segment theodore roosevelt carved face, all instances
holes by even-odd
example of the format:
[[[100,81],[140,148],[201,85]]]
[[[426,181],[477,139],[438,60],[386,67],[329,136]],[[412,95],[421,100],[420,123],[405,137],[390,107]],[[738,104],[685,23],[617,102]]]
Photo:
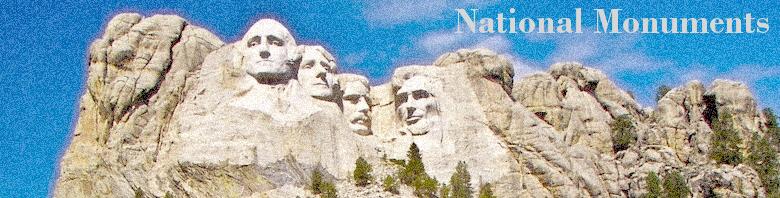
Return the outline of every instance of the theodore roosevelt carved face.
[[[369,117],[370,113],[369,95],[370,87],[366,78],[358,75],[350,74],[342,74],[339,76],[343,95],[342,98],[343,112],[347,119],[350,129],[355,133],[361,135],[368,135],[372,134],[370,127],[371,127],[371,118]]]
[[[237,46],[243,57],[241,62],[245,69],[247,74],[253,77],[263,84],[272,84],[285,83],[293,77],[295,71],[293,65],[297,55],[296,50],[296,43],[290,32],[280,23],[272,19],[262,19],[251,26]]]
[[[396,100],[399,104],[397,107],[397,111],[401,120],[405,125],[407,130],[413,135],[423,135],[429,132],[436,122],[434,122],[438,119],[439,109],[435,97],[431,92],[430,87],[430,79],[424,76],[414,76],[405,81],[398,91],[396,93]]]
[[[338,84],[335,74],[337,68],[333,56],[322,47],[320,46],[304,46],[299,69],[298,68],[297,78],[304,91],[313,97],[322,100],[333,101]]]

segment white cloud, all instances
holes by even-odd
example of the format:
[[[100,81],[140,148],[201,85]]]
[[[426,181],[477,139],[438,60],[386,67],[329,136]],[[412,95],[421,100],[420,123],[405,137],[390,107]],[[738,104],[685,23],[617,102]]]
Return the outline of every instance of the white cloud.
[[[756,84],[756,81],[771,78],[777,78],[780,74],[780,66],[768,66],[744,64],[733,67],[726,70],[718,70],[713,66],[698,64],[693,64],[688,67],[676,69],[675,73],[678,77],[681,84],[689,81],[696,80],[706,83],[718,79],[725,79],[744,82],[751,86]]]
[[[502,35],[495,35],[483,39],[478,42],[474,44],[473,48],[483,48],[490,49],[494,51],[502,53],[506,53],[510,51],[512,46],[512,42]]]
[[[344,65],[349,65],[351,66],[358,65],[364,62],[368,54],[368,52],[366,51],[362,51],[360,52],[347,54],[342,60]]]
[[[440,54],[447,51],[451,51],[459,47],[463,47],[463,42],[469,40],[467,34],[456,34],[449,31],[441,31],[437,32],[431,32],[424,35],[417,41],[416,40],[415,46],[428,54],[433,55]]]
[[[484,1],[473,0],[461,1],[433,0],[383,0],[379,1],[366,1],[367,6],[363,10],[363,15],[367,21],[373,24],[381,26],[391,26],[416,21],[427,21],[440,19],[446,16],[446,13],[456,8],[473,7],[479,7],[494,4],[498,2],[494,0]]]
[[[415,42],[415,48],[425,53],[425,56],[434,58],[444,53],[456,51],[459,49],[466,48],[472,49],[477,48],[482,48],[489,49],[506,57],[512,62],[515,72],[515,79],[543,70],[537,63],[523,59],[516,53],[512,51],[513,42],[504,35],[496,34],[497,35],[479,34],[460,34],[449,31],[438,31],[428,33]]]
[[[577,61],[602,70],[607,73],[614,73],[626,71],[652,71],[667,67],[674,66],[674,62],[668,60],[658,59],[652,57],[641,51],[634,48],[639,38],[637,35],[629,34],[609,34],[593,33],[593,28],[585,28],[584,33],[578,34],[550,34],[534,33],[526,35],[526,39],[533,42],[546,41],[552,41],[556,44],[556,48],[548,57],[548,64],[567,61]]]
[[[517,81],[521,78],[525,77],[532,74],[545,70],[537,64],[527,60],[520,58],[516,55],[510,54],[504,54],[510,61],[513,65],[514,75],[514,80]]]

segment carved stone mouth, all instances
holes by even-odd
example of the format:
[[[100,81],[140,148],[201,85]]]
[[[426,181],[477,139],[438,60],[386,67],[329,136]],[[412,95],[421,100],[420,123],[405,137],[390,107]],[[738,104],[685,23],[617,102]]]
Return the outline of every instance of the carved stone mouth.
[[[422,116],[409,116],[406,120],[407,124],[409,124],[409,125],[417,123],[420,119],[421,121]]]
[[[351,122],[351,123],[356,124],[361,124],[361,125],[365,124],[369,122],[369,118],[365,116],[362,115],[362,116],[357,117],[352,119]]]

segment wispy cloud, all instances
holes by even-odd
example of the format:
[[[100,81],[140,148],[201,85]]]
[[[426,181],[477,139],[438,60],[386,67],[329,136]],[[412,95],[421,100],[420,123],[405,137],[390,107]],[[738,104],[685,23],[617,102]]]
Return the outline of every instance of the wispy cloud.
[[[759,101],[759,106],[764,107],[770,107],[776,110],[780,109],[780,98],[776,97],[775,93],[780,82],[780,65],[769,65],[771,66],[748,64],[740,65],[722,70],[718,70],[717,67],[700,64],[693,64],[685,68],[675,68],[674,72],[681,83],[696,80],[700,81],[706,84],[710,83],[716,79],[724,79],[737,81],[745,83],[751,90],[755,98]]]
[[[715,67],[696,63],[698,64],[693,64],[685,68],[677,68],[674,73],[678,78],[680,82],[686,82],[696,80],[703,82],[710,82],[716,79],[725,79],[743,82],[749,85],[755,85],[757,81],[776,78],[780,75],[780,66],[768,66],[748,64],[738,65],[734,67],[723,70],[719,70]]]
[[[648,55],[642,51],[635,48],[636,44],[640,38],[638,35],[630,34],[609,34],[593,33],[594,28],[585,28],[584,33],[578,34],[549,34],[537,33],[527,34],[526,37],[529,41],[552,41],[556,44],[556,48],[549,56],[547,62],[551,63],[567,61],[577,61],[602,70],[608,73],[614,73],[626,71],[651,71],[675,65],[675,63],[669,60],[655,58]]]
[[[409,22],[422,21],[427,21],[440,19],[446,16],[446,12],[459,7],[480,7],[494,4],[500,2],[495,0],[483,1],[474,0],[458,1],[436,0],[427,0],[423,1],[419,0],[385,0],[381,1],[366,1],[367,6],[363,10],[363,15],[367,21],[373,24],[386,27]]]
[[[585,28],[582,34],[549,34],[537,33],[527,34],[525,38],[531,42],[553,42],[556,46],[544,61],[547,66],[557,62],[572,61],[580,62],[587,66],[601,70],[609,76],[613,81],[624,89],[636,93],[639,102],[646,105],[653,104],[652,94],[657,87],[663,84],[675,83],[662,75],[676,74],[665,70],[669,68],[675,68],[677,63],[669,59],[660,58],[651,56],[636,46],[641,37],[633,34],[608,34],[594,33],[593,28]]]
[[[456,50],[466,48],[472,49],[477,48],[482,48],[489,49],[506,57],[513,63],[515,74],[515,78],[523,77],[529,74],[543,70],[538,64],[524,59],[513,51],[513,42],[503,35],[475,34],[459,34],[449,30],[445,31],[437,31],[428,33],[415,42],[415,48],[425,53],[425,56],[434,58],[444,53],[456,51]]]
[[[364,62],[368,54],[368,52],[366,51],[359,51],[361,52],[351,53],[346,55],[342,60],[343,61],[342,64],[349,65],[351,66],[358,65]]]

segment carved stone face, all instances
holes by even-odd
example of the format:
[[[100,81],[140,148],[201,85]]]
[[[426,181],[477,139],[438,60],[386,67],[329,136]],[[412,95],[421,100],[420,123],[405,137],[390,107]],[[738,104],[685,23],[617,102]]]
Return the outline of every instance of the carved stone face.
[[[297,77],[303,89],[313,97],[323,100],[331,101],[334,97],[335,88],[337,88],[337,84],[335,76],[336,66],[331,55],[321,47],[317,46],[307,46],[302,56],[300,68],[299,67]]]
[[[280,23],[271,19],[262,19],[254,24],[245,35],[239,44],[239,48],[243,56],[243,62],[247,73],[262,82],[286,81],[292,78],[293,70],[292,65],[288,64],[290,55],[295,53],[295,41],[289,31]]]
[[[370,124],[371,120],[369,116],[370,111],[369,100],[368,101],[369,88],[367,82],[362,82],[358,80],[347,82],[341,85],[343,88],[342,102],[344,115],[346,114],[350,129],[354,132],[361,135],[371,135]]]
[[[396,101],[400,103],[397,109],[399,116],[410,132],[414,135],[425,135],[433,126],[438,116],[439,110],[434,96],[426,86],[428,82],[426,78],[421,76],[415,76],[405,81],[396,94]]]

